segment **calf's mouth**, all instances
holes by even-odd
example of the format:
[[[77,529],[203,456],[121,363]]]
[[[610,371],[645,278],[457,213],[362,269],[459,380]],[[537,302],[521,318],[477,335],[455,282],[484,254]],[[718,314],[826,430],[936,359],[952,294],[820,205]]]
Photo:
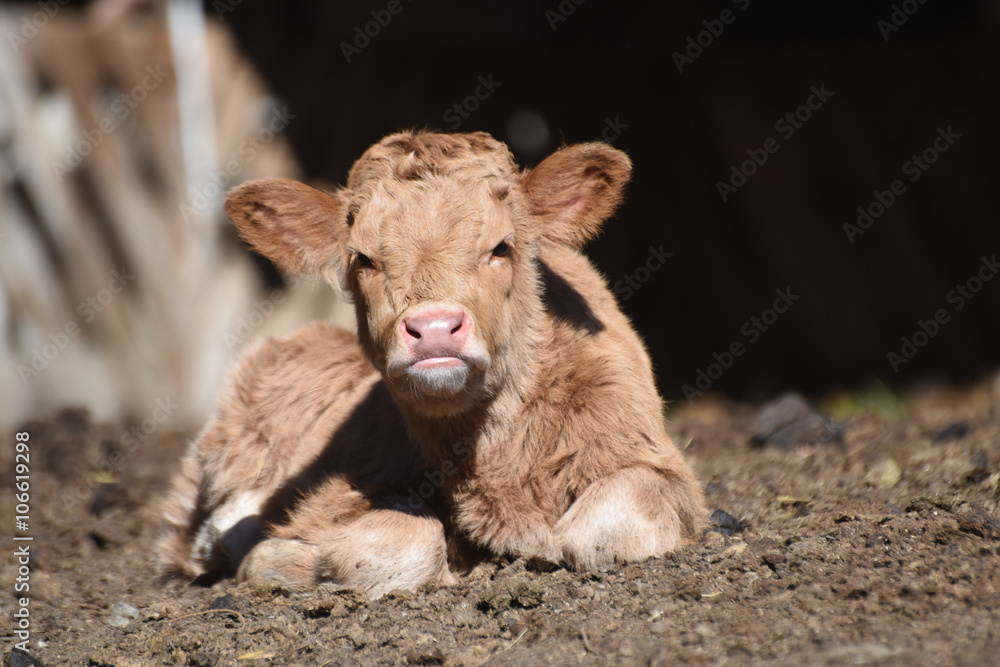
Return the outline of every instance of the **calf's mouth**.
[[[490,364],[490,358],[477,334],[473,319],[465,310],[455,304],[443,303],[430,303],[411,309],[396,324],[394,346],[387,363],[387,375],[392,380],[402,379],[422,396],[448,397],[469,390],[477,377],[482,375]]]

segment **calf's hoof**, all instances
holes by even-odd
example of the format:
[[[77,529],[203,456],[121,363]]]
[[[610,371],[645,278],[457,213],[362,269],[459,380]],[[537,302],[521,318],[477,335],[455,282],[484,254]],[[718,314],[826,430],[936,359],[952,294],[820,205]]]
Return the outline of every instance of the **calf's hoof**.
[[[318,551],[315,546],[297,540],[279,539],[268,539],[257,544],[243,560],[237,573],[237,581],[263,585],[277,586],[292,592],[305,592],[314,588],[319,583],[316,572],[316,566]]]

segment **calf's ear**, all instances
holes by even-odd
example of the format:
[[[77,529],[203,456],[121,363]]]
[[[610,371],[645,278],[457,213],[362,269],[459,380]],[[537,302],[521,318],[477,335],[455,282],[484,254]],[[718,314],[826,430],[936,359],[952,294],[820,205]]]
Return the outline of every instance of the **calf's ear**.
[[[531,212],[541,223],[540,236],[546,240],[578,248],[597,235],[603,222],[613,213],[623,198],[623,190],[631,175],[631,162],[626,154],[604,143],[595,142],[572,145],[558,150],[525,175],[523,183]]]
[[[337,198],[296,181],[282,178],[267,178],[247,182],[230,191],[223,208],[242,236],[255,250],[294,275],[323,275],[336,283],[336,277],[342,258],[343,241],[348,231],[343,205]]]

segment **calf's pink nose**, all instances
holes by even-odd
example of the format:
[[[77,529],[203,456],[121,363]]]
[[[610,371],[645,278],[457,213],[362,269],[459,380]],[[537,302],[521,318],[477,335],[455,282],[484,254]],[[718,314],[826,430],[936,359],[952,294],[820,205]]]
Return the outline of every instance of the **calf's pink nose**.
[[[456,356],[460,351],[469,333],[471,322],[467,314],[461,311],[433,311],[402,319],[400,334],[406,346],[418,354],[430,356]]]

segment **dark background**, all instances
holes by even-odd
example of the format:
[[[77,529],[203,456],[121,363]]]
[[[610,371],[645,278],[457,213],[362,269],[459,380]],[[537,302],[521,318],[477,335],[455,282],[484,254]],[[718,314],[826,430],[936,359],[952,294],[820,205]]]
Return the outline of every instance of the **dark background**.
[[[946,295],[978,272],[982,259],[1000,251],[998,219],[998,5],[990,2],[808,3],[717,0],[670,7],[639,3],[531,1],[479,3],[400,1],[403,9],[348,62],[342,50],[387,2],[284,2],[253,0],[219,12],[279,97],[297,117],[287,130],[310,180],[341,183],[353,160],[387,132],[416,127],[454,129],[443,114],[476,91],[479,76],[501,83],[457,129],[486,131],[509,143],[523,165],[529,166],[560,144],[600,139],[609,119],[620,127],[612,143],[630,154],[636,167],[627,202],[587,251],[613,284],[645,264],[652,245],[674,255],[622,304],[650,348],[665,398],[683,399],[682,389],[737,340],[747,349],[711,386],[734,396],[753,396],[793,387],[814,393],[878,381],[894,386],[933,374],[959,381],[971,381],[1000,361],[1000,279],[989,282],[958,312]],[[723,202],[716,184],[773,136],[780,147],[737,192]],[[886,358],[942,307],[950,320],[896,374]],[[853,245],[843,228],[898,178],[907,189]],[[961,136],[915,183],[902,170],[903,163],[932,145],[941,127]],[[779,287],[801,297],[753,344],[740,329],[770,306]],[[807,101],[812,85],[834,93],[790,139],[776,131],[775,122]],[[728,8],[736,18],[680,73],[673,57]],[[518,141],[509,122],[525,110],[543,118],[550,139],[535,149]],[[917,11],[885,40],[878,20],[890,21],[894,6]],[[204,4],[209,15],[228,8],[224,1]],[[560,7],[565,20],[550,24]]]

